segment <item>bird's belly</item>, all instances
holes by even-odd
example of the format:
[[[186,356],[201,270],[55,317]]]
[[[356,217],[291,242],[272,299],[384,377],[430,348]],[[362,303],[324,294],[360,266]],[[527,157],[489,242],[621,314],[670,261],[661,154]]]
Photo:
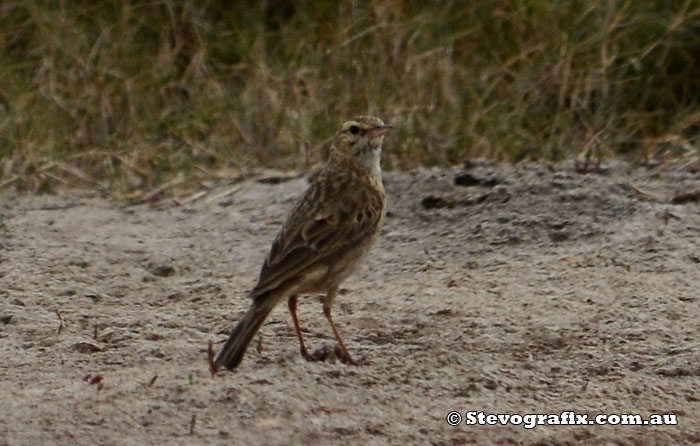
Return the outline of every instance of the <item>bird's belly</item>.
[[[349,276],[356,270],[362,259],[373,245],[374,239],[368,242],[370,243],[365,243],[341,254],[333,256],[323,261],[311,268],[304,275],[304,279],[294,291],[294,294],[325,292],[337,287]]]

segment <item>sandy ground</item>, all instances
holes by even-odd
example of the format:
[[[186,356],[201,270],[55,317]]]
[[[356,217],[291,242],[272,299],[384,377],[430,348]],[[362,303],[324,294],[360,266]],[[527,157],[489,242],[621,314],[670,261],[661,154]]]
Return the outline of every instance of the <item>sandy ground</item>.
[[[224,184],[181,206],[164,203],[123,208],[85,191],[48,196],[4,196],[0,206],[0,445],[63,444],[360,444],[651,445],[700,444],[700,206],[695,202],[671,204],[663,198],[700,187],[700,173],[686,170],[633,168],[618,162],[601,174],[580,175],[565,165],[493,165],[478,163],[465,167],[385,174],[390,204],[384,234],[362,269],[346,281],[333,312],[351,352],[366,364],[352,367],[339,362],[307,363],[300,357],[292,323],[284,304],[273,312],[238,371],[211,377],[206,363],[206,345],[212,339],[216,350],[249,305],[247,294],[283,217],[307,183],[302,177],[277,182],[253,177],[239,183]],[[568,412],[593,415],[604,413],[676,414],[676,426],[518,426],[447,425],[449,411],[526,414]],[[335,345],[316,296],[300,299],[300,317],[311,349]]]

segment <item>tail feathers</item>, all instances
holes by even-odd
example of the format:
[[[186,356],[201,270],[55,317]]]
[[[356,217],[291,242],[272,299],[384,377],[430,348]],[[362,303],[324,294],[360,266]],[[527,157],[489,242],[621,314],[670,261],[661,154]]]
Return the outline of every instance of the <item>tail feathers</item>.
[[[253,305],[243,318],[233,330],[227,341],[215,360],[216,366],[223,366],[231,371],[240,364],[247,349],[256,334],[276,304],[278,300],[266,298],[268,299],[256,299]]]

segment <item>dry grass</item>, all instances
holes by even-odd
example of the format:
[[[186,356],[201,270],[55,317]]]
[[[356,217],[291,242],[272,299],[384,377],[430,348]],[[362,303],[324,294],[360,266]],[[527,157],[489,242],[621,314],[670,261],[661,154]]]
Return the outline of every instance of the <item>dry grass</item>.
[[[361,113],[377,114],[399,127],[389,142],[386,165],[390,167],[457,163],[474,156],[506,160],[571,158],[582,154],[624,155],[642,159],[663,153],[697,159],[700,129],[700,4],[696,1],[569,1],[515,0],[494,2],[381,0],[372,3],[327,1],[279,7],[277,2],[238,2],[124,1],[29,1],[4,1],[0,7],[0,185],[47,191],[59,183],[88,185],[103,190],[134,194],[165,184],[181,184],[223,169],[245,169],[255,166],[302,167],[322,157],[322,144],[346,117]]]

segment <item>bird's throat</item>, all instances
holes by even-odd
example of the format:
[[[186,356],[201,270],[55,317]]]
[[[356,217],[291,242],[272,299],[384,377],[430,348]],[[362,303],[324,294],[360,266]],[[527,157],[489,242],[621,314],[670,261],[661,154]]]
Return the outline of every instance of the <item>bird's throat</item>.
[[[358,155],[357,159],[364,169],[375,175],[381,175],[381,147],[375,149],[366,151]]]

